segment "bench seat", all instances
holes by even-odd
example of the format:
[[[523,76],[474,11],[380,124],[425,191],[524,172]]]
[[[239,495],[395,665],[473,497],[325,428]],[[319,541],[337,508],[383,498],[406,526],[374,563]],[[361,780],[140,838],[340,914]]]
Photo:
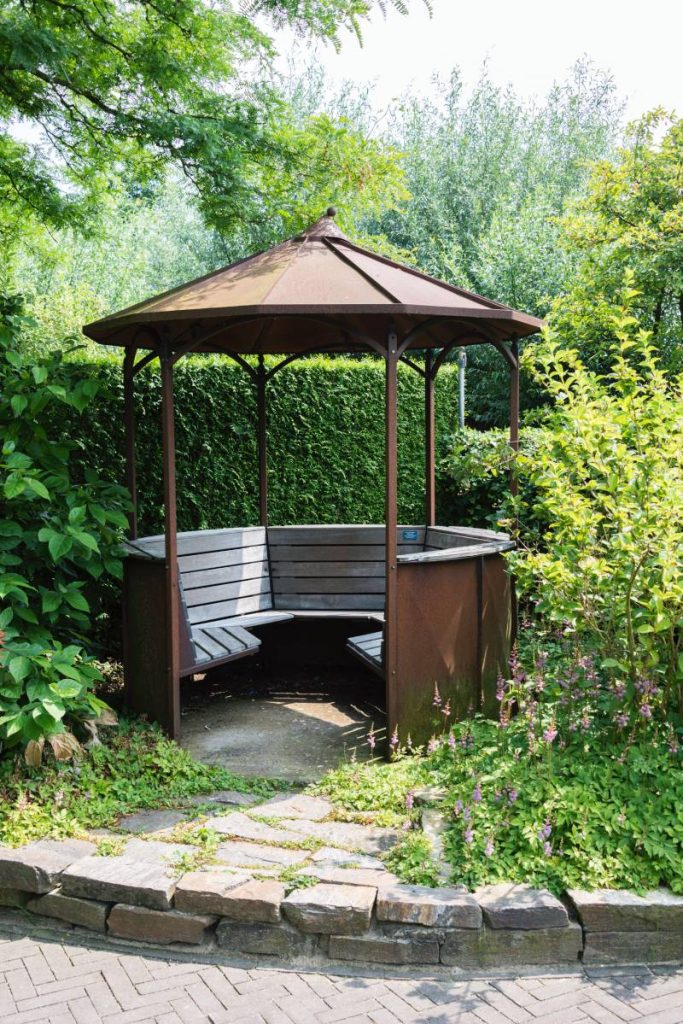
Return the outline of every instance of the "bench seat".
[[[230,625],[194,627],[191,634],[191,639],[194,649],[196,668],[208,667],[209,663],[221,662],[243,657],[249,654],[255,654],[261,646],[261,640],[245,629],[231,622]]]
[[[348,651],[365,665],[384,679],[383,650],[383,631],[378,631],[349,638],[346,644]]]

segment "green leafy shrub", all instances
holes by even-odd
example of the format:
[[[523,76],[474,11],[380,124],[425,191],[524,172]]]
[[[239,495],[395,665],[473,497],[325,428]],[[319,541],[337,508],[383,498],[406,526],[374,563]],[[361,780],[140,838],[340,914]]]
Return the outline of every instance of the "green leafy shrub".
[[[538,742],[529,732],[527,716],[518,715],[503,730],[498,723],[479,719],[456,724],[422,750],[400,749],[391,764],[347,764],[326,776],[319,787],[344,808],[390,812],[410,823],[406,808],[412,790],[429,784],[446,793],[440,807],[448,824],[443,843],[454,881],[472,888],[497,881],[526,882],[559,893],[569,887],[647,890],[662,885],[683,894],[683,811],[681,807],[681,750],[666,726],[652,722],[628,743],[615,743],[612,735],[598,728],[569,734],[567,741]],[[412,828],[390,854],[390,866],[404,881],[437,884],[424,836]]]
[[[532,456],[521,454],[520,468],[537,492],[531,510],[546,521],[542,543],[520,548],[509,557],[523,597],[535,604],[538,615],[573,636],[586,654],[595,656],[598,670],[607,673],[622,705],[617,712],[644,718],[675,713],[683,717],[683,377],[668,379],[658,362],[648,332],[639,329],[627,307],[636,293],[626,290],[625,307],[612,313],[616,341],[611,371],[602,377],[586,368],[574,351],[562,349],[558,339],[550,336],[534,356],[534,367],[556,404],[548,419],[546,441]]]
[[[99,675],[85,651],[91,621],[93,584],[108,574],[120,577],[119,539],[126,524],[127,497],[123,488],[100,479],[92,467],[84,466],[82,482],[74,482],[69,465],[76,443],[46,430],[46,423],[59,419],[67,408],[81,417],[96,395],[97,384],[64,362],[58,353],[36,362],[23,354],[20,335],[24,321],[19,300],[4,298],[0,307],[0,422],[2,429],[0,476],[3,500],[0,522],[0,628],[3,632],[0,654],[0,741],[3,751],[21,745],[32,764],[40,763],[45,739],[50,743],[57,758],[69,758],[79,746],[71,728],[76,722],[99,717],[106,707],[91,691]]]
[[[497,429],[482,431],[466,427],[457,431],[449,438],[447,454],[442,458],[439,468],[440,489],[443,496],[443,505],[448,509],[450,522],[467,526],[492,528],[511,525],[512,506],[509,480],[513,459],[513,453],[509,443],[509,430]],[[527,477],[519,481],[525,512],[524,522],[520,524],[523,531],[542,528],[537,516],[530,514],[534,505],[534,486]],[[520,449],[532,464],[537,450],[544,444],[545,434],[543,428],[527,427],[520,430]]]
[[[115,734],[102,743],[83,752],[77,763],[51,763],[39,771],[23,764],[6,761],[0,765],[0,842],[19,845],[35,838],[78,836],[90,829],[115,826],[119,816],[145,808],[177,806],[192,796],[228,789],[271,796],[276,787],[265,779],[244,779],[219,766],[202,764],[164,735],[158,727],[123,719]],[[109,844],[99,852],[115,852]]]

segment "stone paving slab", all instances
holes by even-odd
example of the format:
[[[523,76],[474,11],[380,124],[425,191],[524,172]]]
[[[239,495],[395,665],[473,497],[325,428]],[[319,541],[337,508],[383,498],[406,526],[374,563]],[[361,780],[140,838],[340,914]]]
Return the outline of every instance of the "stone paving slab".
[[[258,868],[278,866],[284,868],[301,863],[309,857],[309,851],[298,848],[283,848],[256,843],[233,841],[222,842],[214,856],[219,862],[229,865]]]
[[[287,829],[309,838],[317,839],[332,847],[336,846],[372,855],[388,851],[398,841],[398,833],[393,829],[343,822],[316,822],[304,820],[288,820]]]
[[[321,934],[357,934],[366,931],[369,927],[377,890],[372,887],[320,883],[309,888],[294,890],[282,903],[282,913],[303,932]]]
[[[135,859],[131,856],[107,857],[97,855],[84,858],[65,871],[61,877],[63,894],[93,900],[134,904],[161,911],[170,910],[174,891],[182,872],[172,868],[170,864],[161,860]]]
[[[179,823],[187,821],[187,814],[183,810],[173,809],[161,809],[159,810],[144,810],[128,815],[122,816],[117,823],[117,828],[125,832],[137,834],[155,832],[172,828]]]
[[[343,865],[374,870],[385,870],[384,863],[380,858],[325,845],[310,855],[311,863],[321,863],[339,866]]]
[[[321,882],[336,884],[362,885],[376,888],[395,885],[399,880],[395,875],[384,869],[379,870],[374,869],[350,867],[321,863],[306,865],[297,872],[297,876],[317,878]]]
[[[110,907],[109,903],[69,896],[62,893],[59,888],[52,892],[35,898],[29,901],[26,906],[27,910],[36,914],[53,918],[90,930],[102,933],[106,931],[106,921]]]
[[[565,928],[569,922],[568,914],[564,905],[547,890],[536,889],[526,884],[500,883],[495,885],[484,886],[475,891],[474,897],[481,907],[486,924],[493,929],[534,929]]]
[[[76,861],[94,853],[96,848],[92,843],[74,839],[59,840],[41,839],[15,849],[4,847],[0,848],[0,887],[39,894],[48,892],[56,885],[63,871]]]
[[[274,818],[293,819],[303,819],[313,821],[318,821],[328,817],[332,813],[333,807],[331,803],[322,798],[300,793],[279,795],[254,808],[253,814]]]
[[[227,815],[214,817],[207,823],[207,827],[219,834],[264,843],[272,843],[301,842],[301,832],[290,831],[288,827],[278,828],[252,818],[241,812],[236,811]],[[287,821],[287,826],[291,825]]]
[[[665,889],[653,890],[642,896],[628,891],[617,890],[586,891],[571,889],[567,894],[577,912],[577,916],[588,932],[649,932],[661,930],[683,932],[683,896],[678,896]]]
[[[189,914],[178,911],[164,912],[131,905],[117,904],[112,909],[107,922],[108,930],[112,935],[123,938],[165,944],[175,943],[200,944],[207,938],[209,929],[215,925],[217,918],[213,916]]]
[[[221,915],[230,919],[268,924],[277,924],[281,919],[281,904],[285,897],[285,885],[277,880],[265,880],[251,879],[226,893],[221,905]]]
[[[195,913],[222,915],[226,897],[229,892],[251,880],[251,876],[246,872],[236,870],[232,871],[211,867],[187,873],[179,881],[174,892],[174,905],[179,910]]]
[[[398,884],[379,890],[377,901],[377,921],[395,922],[442,928],[455,928],[478,929],[482,926],[482,912],[476,899],[468,893],[453,887],[446,887],[435,889],[422,886]]]

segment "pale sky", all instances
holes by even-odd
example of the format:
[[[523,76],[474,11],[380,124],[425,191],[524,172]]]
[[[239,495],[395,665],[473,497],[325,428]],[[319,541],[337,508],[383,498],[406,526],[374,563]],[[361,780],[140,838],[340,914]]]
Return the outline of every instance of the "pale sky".
[[[626,115],[630,119],[658,105],[683,115],[683,63],[680,52],[683,35],[683,3],[679,0],[571,0],[563,3],[541,0],[433,0],[434,13],[431,20],[420,0],[410,0],[411,13],[405,17],[390,9],[385,20],[378,12],[364,30],[364,45],[361,50],[354,36],[346,35],[339,55],[329,46],[317,51],[332,86],[348,78],[358,82],[376,81],[376,103],[383,105],[412,85],[419,90],[435,72],[446,76],[455,64],[461,67],[466,85],[477,79],[483,62],[487,61],[492,80],[501,86],[512,82],[517,92],[525,96],[544,95],[583,54],[589,56],[600,69],[612,71],[620,96],[627,99]],[[281,37],[281,52],[288,47]]]

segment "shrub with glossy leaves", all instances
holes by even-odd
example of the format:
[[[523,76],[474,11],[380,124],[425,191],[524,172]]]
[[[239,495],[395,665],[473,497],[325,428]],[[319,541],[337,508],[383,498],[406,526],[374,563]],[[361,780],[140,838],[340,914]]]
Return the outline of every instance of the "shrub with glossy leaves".
[[[60,409],[75,409],[82,417],[98,390],[95,382],[65,364],[57,352],[42,360],[29,359],[22,350],[21,331],[25,321],[19,299],[3,297],[0,303],[0,424],[2,432],[0,479],[3,500],[0,515],[0,738],[2,752],[21,746],[29,763],[39,764],[46,739],[59,759],[69,758],[79,746],[72,729],[75,723],[100,717],[107,707],[91,691],[98,674],[85,651],[95,597],[93,584],[108,575],[120,578],[119,540],[126,523],[127,494],[122,487],[102,481],[92,469],[86,468],[82,480],[75,480],[69,466],[75,442],[55,438],[45,426],[59,418]]]

